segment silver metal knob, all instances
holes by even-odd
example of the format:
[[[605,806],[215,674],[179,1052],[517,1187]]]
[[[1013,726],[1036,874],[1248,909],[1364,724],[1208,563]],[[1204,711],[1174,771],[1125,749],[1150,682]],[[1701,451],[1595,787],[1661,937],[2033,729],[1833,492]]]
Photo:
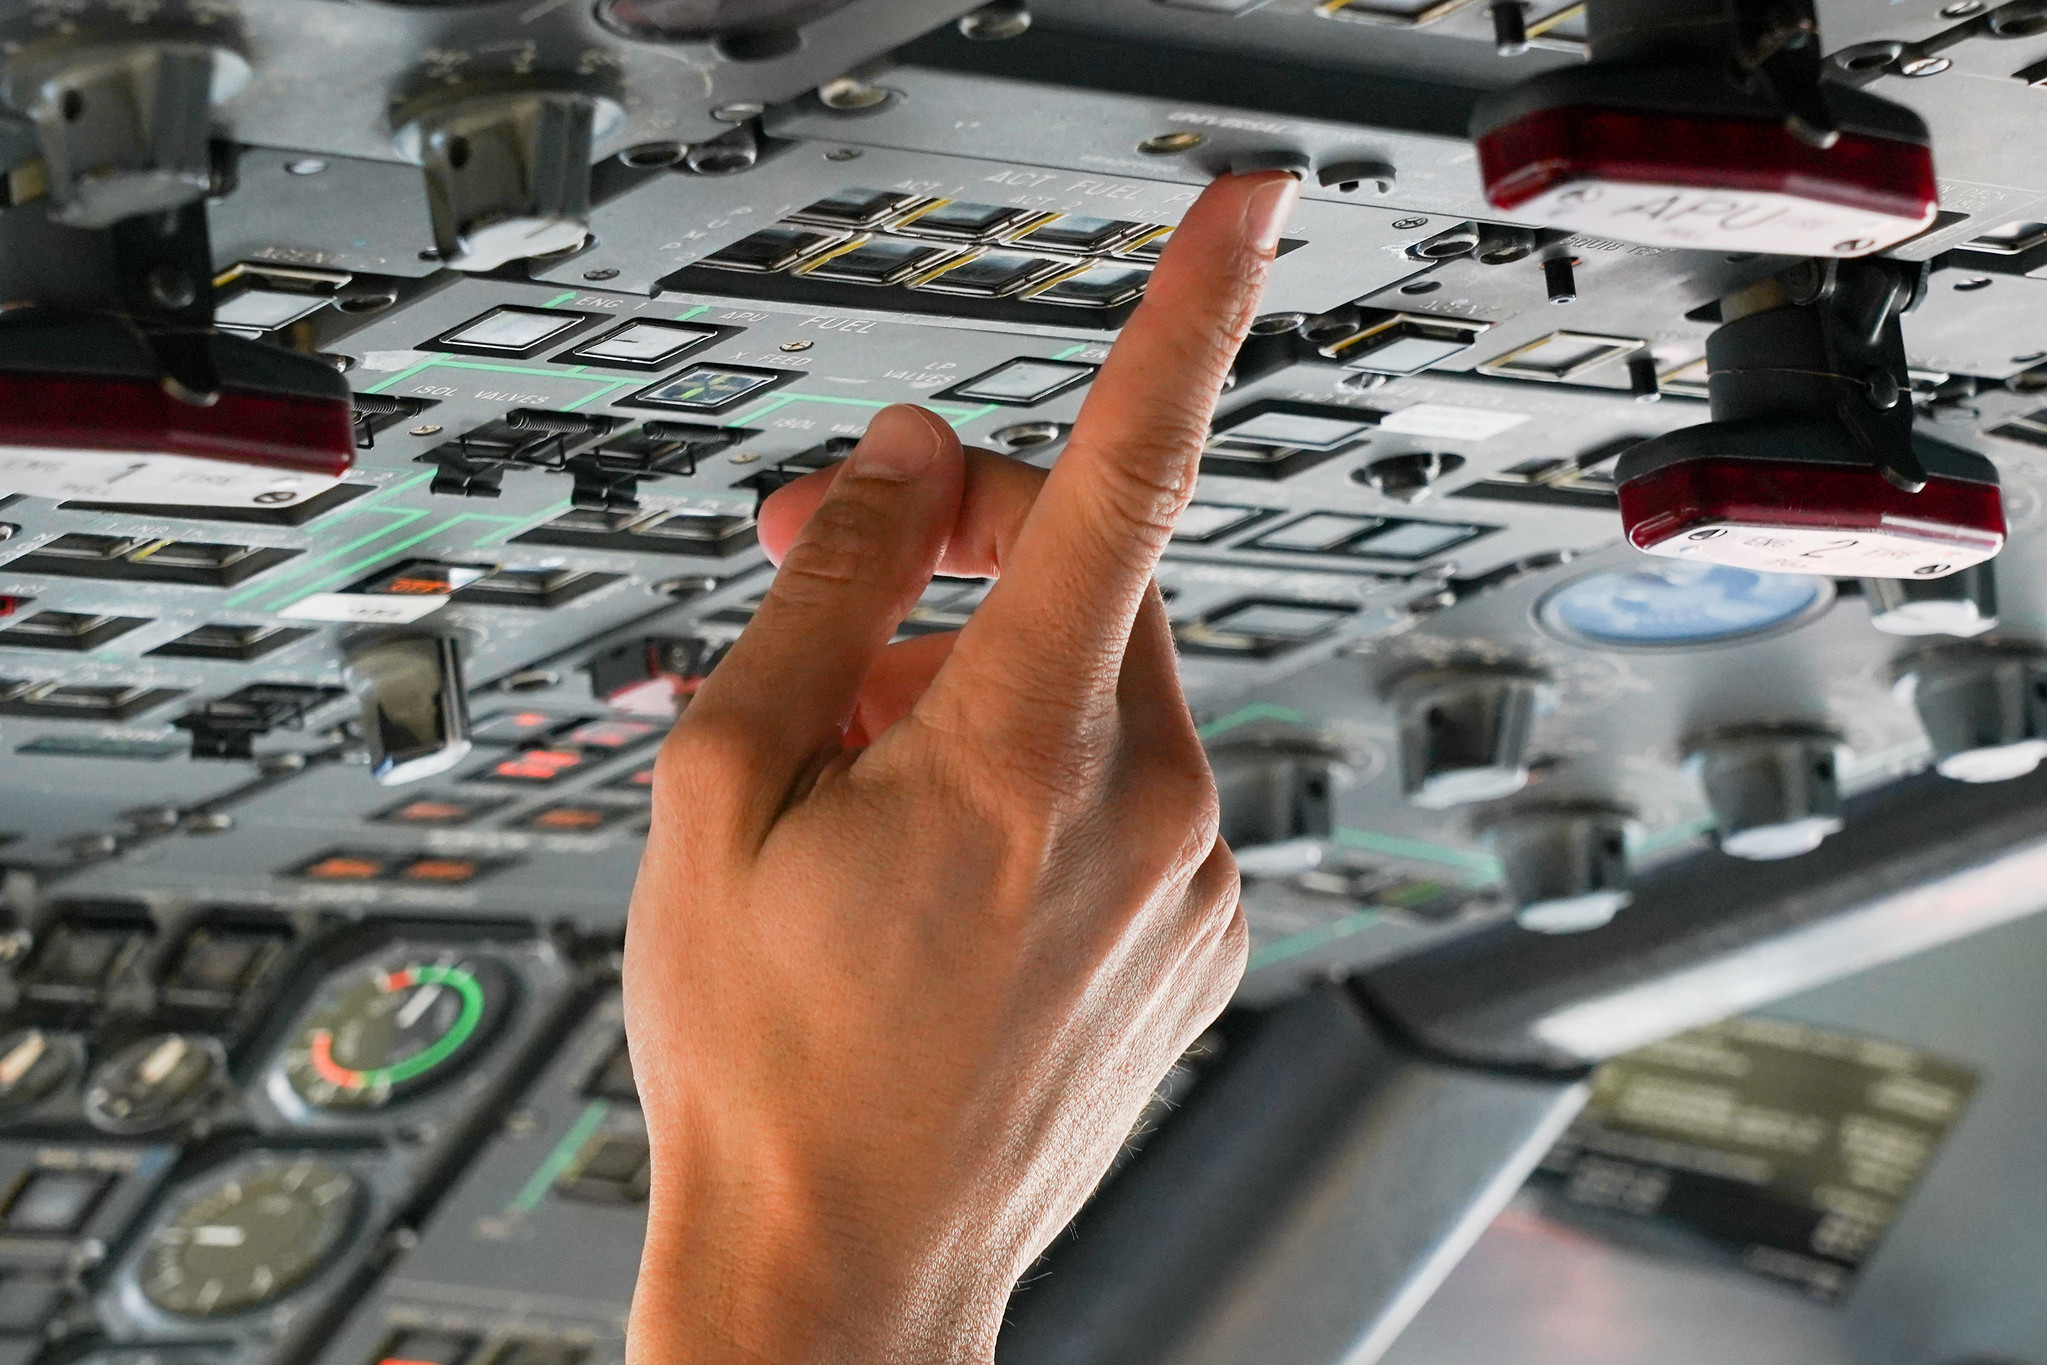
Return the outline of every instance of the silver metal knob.
[[[1502,865],[1505,888],[1521,928],[1544,933],[1582,932],[1608,923],[1631,900],[1631,872],[1626,850],[1628,812],[1612,807],[1587,802],[1517,808],[1485,821],[1480,832]]]
[[[423,166],[437,254],[445,264],[464,271],[490,271],[519,259],[575,250],[588,238],[592,144],[600,129],[618,121],[617,105],[587,94],[552,90],[531,90],[476,97],[426,108],[401,127],[398,148]]]
[[[70,227],[99,230],[131,216],[172,210],[206,196],[213,180],[209,147],[212,107],[236,93],[249,77],[248,63],[231,51],[197,42],[31,46],[8,60],[4,81],[4,101],[33,124],[48,184],[51,218]]]
[[[1996,627],[1998,611],[1993,562],[1986,562],[1938,579],[1862,579],[1862,589],[1875,629],[1899,636],[1947,635],[1972,638]]]
[[[2047,649],[2011,643],[1956,645],[1933,649],[1907,660],[1900,671],[1895,693],[1916,709],[1934,752],[1936,770],[1943,776],[1966,782],[1993,782],[2024,776],[2047,758]]]
[[[1397,713],[1400,773],[1404,793],[1413,804],[1435,810],[1500,798],[1520,790],[1528,781],[1527,750],[1538,703],[1544,693],[1546,678],[1530,670],[1502,667],[1438,668],[1399,679],[1387,694]]]
[[[1726,854],[1751,860],[1774,860],[1808,853],[1843,826],[1838,778],[1839,737],[1821,729],[1802,727],[1758,727],[1720,733],[1696,743],[1690,756],[1718,825],[1718,845]]]
[[[350,650],[347,667],[362,699],[361,726],[374,780],[383,785],[399,785],[442,773],[459,763],[471,750],[465,683],[458,642],[451,637],[421,634],[400,634],[377,637]]]
[[[1209,755],[1221,803],[1221,833],[1245,876],[1282,878],[1319,867],[1334,831],[1332,794],[1349,773],[1338,750],[1309,736],[1249,738],[1217,745]]]

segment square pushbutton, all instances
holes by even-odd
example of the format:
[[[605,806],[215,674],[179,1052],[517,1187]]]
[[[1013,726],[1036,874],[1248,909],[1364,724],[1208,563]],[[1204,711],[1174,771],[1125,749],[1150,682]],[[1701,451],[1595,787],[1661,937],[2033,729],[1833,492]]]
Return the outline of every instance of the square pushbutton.
[[[652,320],[634,320],[581,345],[556,359],[560,361],[589,363],[626,368],[655,368],[665,365],[695,347],[717,338],[721,333],[715,328]]]
[[[427,349],[518,357],[528,356],[596,321],[585,314],[502,305],[426,342]]]
[[[1017,358],[956,385],[942,396],[1013,406],[1031,406],[1092,380],[1098,366],[1047,359]]]
[[[567,1197],[599,1203],[644,1203],[648,1193],[650,1153],[647,1138],[643,1133],[614,1131],[597,1133],[587,1140],[557,1184],[558,1191]]]
[[[168,1004],[201,1009],[226,1009],[234,1007],[245,994],[268,976],[286,954],[287,939],[284,933],[200,926],[188,934],[174,964],[161,983],[161,998]]]
[[[375,1357],[375,1365],[463,1365],[474,1353],[479,1343],[478,1337],[466,1333],[418,1329],[400,1329],[387,1338]]]
[[[29,1172],[17,1185],[0,1214],[0,1234],[24,1236],[70,1236],[78,1233],[115,1179],[109,1173],[38,1168]]]
[[[695,365],[660,383],[635,393],[629,401],[634,405],[692,411],[717,411],[758,395],[794,377],[794,372],[782,372],[713,365]]]

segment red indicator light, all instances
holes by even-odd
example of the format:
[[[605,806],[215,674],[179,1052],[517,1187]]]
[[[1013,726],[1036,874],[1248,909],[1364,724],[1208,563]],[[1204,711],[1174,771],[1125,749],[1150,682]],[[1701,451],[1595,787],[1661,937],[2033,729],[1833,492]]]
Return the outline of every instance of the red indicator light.
[[[582,754],[573,751],[535,749],[522,752],[495,765],[491,770],[492,775],[499,778],[518,781],[549,782],[583,764]]]

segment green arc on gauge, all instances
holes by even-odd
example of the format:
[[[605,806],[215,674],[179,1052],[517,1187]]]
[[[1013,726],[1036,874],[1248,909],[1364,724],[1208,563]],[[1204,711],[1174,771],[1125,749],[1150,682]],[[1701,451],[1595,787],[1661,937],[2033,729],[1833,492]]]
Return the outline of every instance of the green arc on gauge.
[[[463,1000],[460,1013],[448,1031],[427,1048],[409,1058],[382,1068],[361,1072],[365,1086],[378,1083],[398,1084],[424,1074],[445,1061],[467,1041],[480,1022],[485,1006],[484,990],[472,974],[459,968],[436,966],[421,966],[406,969],[412,984],[445,985],[455,990]]]

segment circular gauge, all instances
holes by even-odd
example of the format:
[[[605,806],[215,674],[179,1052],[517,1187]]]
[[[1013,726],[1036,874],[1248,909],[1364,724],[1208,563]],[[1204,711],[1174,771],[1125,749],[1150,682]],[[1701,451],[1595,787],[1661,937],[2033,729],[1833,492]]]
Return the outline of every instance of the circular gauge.
[[[150,1036],[126,1047],[98,1065],[89,1078],[84,1099],[85,1114],[98,1127],[115,1133],[134,1134],[170,1126],[190,1116],[203,1105],[225,1073],[225,1057],[218,1043],[205,1037],[170,1033]]]
[[[501,1016],[511,991],[504,969],[489,961],[454,958],[440,960],[400,959],[397,965],[357,970],[332,981],[302,1025],[284,1058],[290,1085],[305,1102],[320,1109],[373,1108],[390,1103],[444,1081],[475,1055]]]
[[[1576,644],[1613,648],[1680,648],[1724,644],[1777,632],[1807,620],[1832,602],[1832,581],[1819,577],[1755,572],[1721,565],[1651,560],[1624,568],[1594,572],[1554,590],[1537,606],[1537,619],[1551,633]]]
[[[361,1198],[361,1182],[345,1170],[308,1156],[294,1160],[265,1157],[246,1161],[203,1183],[176,1203],[146,1239],[138,1272],[142,1293],[154,1306],[178,1316],[208,1318],[248,1311],[280,1298],[303,1284],[330,1259],[350,1233]]]
[[[31,1107],[45,1099],[76,1072],[80,1053],[74,1039],[35,1028],[22,1028],[0,1035],[0,1114],[11,1114]]]

